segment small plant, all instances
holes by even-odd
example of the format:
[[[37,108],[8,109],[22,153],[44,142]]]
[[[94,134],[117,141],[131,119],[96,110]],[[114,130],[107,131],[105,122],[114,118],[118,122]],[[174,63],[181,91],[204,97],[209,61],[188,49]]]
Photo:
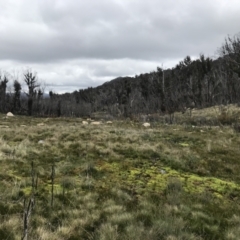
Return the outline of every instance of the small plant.
[[[233,125],[233,129],[234,129],[236,133],[240,133],[240,123],[236,123],[234,124]]]
[[[233,113],[235,112],[233,112],[227,107],[224,106],[220,108],[220,113],[217,118],[220,124],[223,125],[230,125],[236,122],[236,114]]]
[[[183,189],[182,190],[182,185],[181,181],[177,178],[174,177],[169,179],[166,187],[165,192],[167,199],[168,203],[172,205],[179,205],[181,201],[181,196]]]

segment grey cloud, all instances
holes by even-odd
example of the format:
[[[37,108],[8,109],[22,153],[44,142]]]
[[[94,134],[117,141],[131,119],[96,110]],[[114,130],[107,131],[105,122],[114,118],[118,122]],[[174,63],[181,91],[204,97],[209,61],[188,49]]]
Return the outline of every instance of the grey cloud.
[[[238,0],[232,0],[230,5],[226,0],[199,1],[185,0],[180,1],[172,0],[165,1],[161,0],[138,1],[118,0],[90,0],[86,1],[72,0],[38,0],[34,1],[28,0],[12,0],[6,1],[0,0],[0,63],[1,68],[11,63],[21,66],[30,66],[38,71],[47,81],[60,86],[69,84],[73,87],[78,85],[82,87],[95,86],[113,77],[136,74],[142,72],[153,70],[162,63],[167,67],[172,67],[181,59],[188,55],[196,58],[201,53],[212,56],[228,34],[234,34],[240,31],[237,23],[240,21],[240,4]]]
[[[189,54],[198,54],[203,51],[212,51],[213,45],[203,43],[210,38],[215,44],[222,40],[224,30],[216,34],[215,30],[220,24],[224,28],[233,29],[234,27],[226,23],[228,18],[236,17],[236,22],[240,17],[236,14],[240,7],[233,9],[229,12],[220,12],[216,6],[217,1],[208,2],[208,1],[195,2],[186,0],[179,3],[175,1],[170,1],[166,2],[153,0],[146,2],[141,1],[137,4],[133,2],[108,1],[48,1],[38,1],[38,5],[35,8],[34,14],[38,14],[40,21],[33,23],[28,21],[23,23],[21,21],[17,27],[10,26],[9,33],[3,38],[0,51],[2,59],[13,58],[24,61],[30,60],[36,62],[55,61],[59,59],[86,58],[97,58],[101,59],[122,58],[144,59],[153,60],[170,57],[178,57]],[[26,9],[23,14],[30,10]]]

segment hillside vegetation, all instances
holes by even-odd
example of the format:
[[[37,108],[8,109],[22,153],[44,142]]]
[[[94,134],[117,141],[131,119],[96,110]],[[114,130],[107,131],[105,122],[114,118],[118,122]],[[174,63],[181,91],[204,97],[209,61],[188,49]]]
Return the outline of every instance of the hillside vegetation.
[[[126,120],[117,120],[110,124],[103,122],[99,125],[83,125],[81,118],[36,118],[20,116],[6,118],[5,115],[1,115],[0,128],[0,239],[63,240],[89,239],[96,240],[122,240],[189,239],[239,239],[240,229],[240,159],[240,140],[238,124],[240,112],[235,104],[226,108],[214,107],[203,110],[193,110],[191,115],[179,113],[175,115],[175,124],[169,125],[164,123],[167,116],[160,116],[157,121],[151,122],[151,127],[147,128],[143,127],[141,122]]]
[[[139,114],[172,114],[179,111],[185,111],[186,108],[196,108],[200,109],[219,105],[236,104],[240,102],[240,34],[226,37],[224,42],[221,47],[217,50],[218,54],[217,58],[213,59],[202,54],[197,59],[193,59],[188,55],[175,66],[170,69],[165,69],[163,65],[148,73],[143,73],[134,76],[118,77],[99,86],[85,89],[77,89],[71,93],[58,94],[52,90],[47,93],[45,91],[45,86],[40,84],[37,73],[29,69],[23,71],[22,76],[17,78],[6,72],[0,72],[0,112],[3,113],[11,112],[17,115],[25,115],[37,117],[89,117],[93,118],[94,114],[104,113],[105,119],[127,118],[131,118]],[[9,85],[12,79],[13,85]],[[14,89],[10,92],[8,89]]]

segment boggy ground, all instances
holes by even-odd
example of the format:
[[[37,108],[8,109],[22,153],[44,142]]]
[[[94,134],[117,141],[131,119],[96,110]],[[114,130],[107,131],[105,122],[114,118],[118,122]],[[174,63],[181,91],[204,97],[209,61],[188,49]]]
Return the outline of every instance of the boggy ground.
[[[150,128],[144,128],[141,123],[126,121],[113,121],[111,125],[104,123],[98,126],[88,125],[83,125],[81,119],[71,118],[42,119],[19,116],[6,119],[0,114],[0,181],[0,239],[20,239],[23,235],[24,224],[23,220],[24,204],[32,197],[35,203],[28,221],[28,239],[58,240],[91,239],[95,240],[134,239],[152,240],[159,239],[239,239],[240,229],[240,147],[240,135],[230,126],[192,126],[192,117],[190,123],[169,125],[153,122]],[[52,169],[54,170],[52,185]]]

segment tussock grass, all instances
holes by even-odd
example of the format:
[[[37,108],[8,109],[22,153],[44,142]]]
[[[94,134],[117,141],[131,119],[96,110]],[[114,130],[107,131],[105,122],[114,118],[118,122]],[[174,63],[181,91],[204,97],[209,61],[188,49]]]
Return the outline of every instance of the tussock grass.
[[[82,120],[73,118],[41,119],[18,116],[6,119],[0,123],[0,181],[0,236],[4,239],[18,239],[22,236],[23,228],[22,214],[24,200],[34,194],[36,203],[29,221],[29,239],[89,239],[93,240],[102,239],[152,239],[239,239],[240,207],[240,164],[239,160],[240,150],[240,137],[236,127],[240,111],[237,106],[231,105],[226,108],[220,107],[192,111],[192,116],[176,113],[176,121],[183,124],[168,125],[156,122],[151,124],[151,128],[143,128],[142,123],[127,121],[115,121],[112,125],[102,124],[98,126],[82,125]],[[53,207],[51,207],[51,196],[52,192],[51,173],[52,166],[54,166]],[[38,177],[37,189],[32,189],[32,174]],[[41,122],[44,126],[37,126]],[[33,163],[33,173],[31,168]]]

